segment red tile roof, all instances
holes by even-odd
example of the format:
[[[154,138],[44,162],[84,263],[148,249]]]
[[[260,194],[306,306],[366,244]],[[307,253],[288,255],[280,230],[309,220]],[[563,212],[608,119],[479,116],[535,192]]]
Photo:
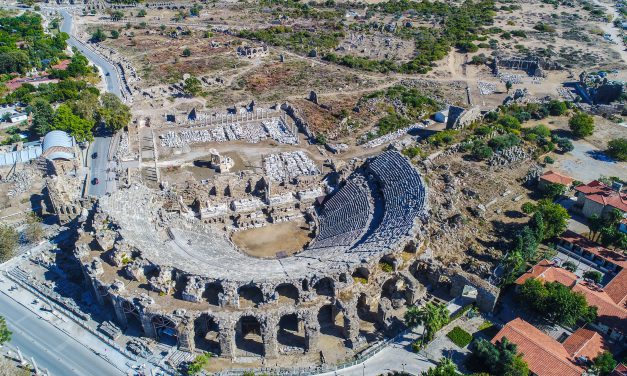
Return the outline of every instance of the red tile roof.
[[[609,375],[612,376],[627,376],[627,366],[621,363],[613,370],[613,372]]]
[[[614,302],[624,308],[626,308],[627,302],[627,269],[622,269],[604,288],[605,292],[611,297]]]
[[[66,70],[68,66],[71,62],[71,60],[67,59],[61,61],[57,64],[50,67],[53,69],[58,70]]]
[[[580,357],[585,357],[591,360],[593,359],[602,352],[608,350],[608,347],[600,334],[592,330],[584,328],[579,328],[563,342],[563,346],[573,359]]]
[[[551,262],[547,260],[542,260],[518,278],[515,282],[517,284],[523,284],[527,279],[534,278],[538,278],[545,281],[561,283],[566,286],[571,287],[577,282],[577,276],[566,270],[556,266]]]
[[[497,334],[492,340],[493,344],[505,337],[511,342],[516,344],[518,352],[522,354],[523,358],[528,365],[530,371],[539,376],[581,376],[585,370],[573,363],[570,353],[561,344],[522,319],[518,318],[506,324]]]
[[[564,186],[569,186],[573,183],[573,179],[569,177],[550,170],[551,171],[547,171],[540,176],[539,179],[544,180],[550,183],[559,184],[566,185]]]
[[[560,239],[572,244],[580,247],[591,253],[596,255],[624,268],[627,268],[627,257],[620,253],[608,249],[596,243],[581,235],[569,230],[560,235]]]
[[[599,321],[608,326],[623,333],[627,333],[627,309],[625,306],[625,299],[627,280],[627,273],[625,269],[612,279],[608,285],[603,289],[598,288],[593,284],[589,284],[585,282],[578,282],[578,277],[573,273],[553,265],[549,260],[543,260],[534,266],[515,281],[516,284],[523,284],[528,278],[538,278],[546,282],[558,282],[570,287],[572,291],[582,293],[585,297],[588,304],[597,307],[598,317]],[[620,301],[615,301],[619,298],[623,299]]]
[[[617,192],[610,187],[596,180],[587,184],[578,186],[574,189],[579,192],[580,192],[586,196],[586,198],[605,206],[608,205],[627,213],[627,193],[623,192]]]

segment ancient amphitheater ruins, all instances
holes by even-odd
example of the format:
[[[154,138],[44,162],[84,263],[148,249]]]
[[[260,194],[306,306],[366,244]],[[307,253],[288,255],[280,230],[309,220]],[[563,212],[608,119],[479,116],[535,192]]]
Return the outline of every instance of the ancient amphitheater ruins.
[[[99,303],[113,310],[120,325],[124,328],[134,325],[142,335],[177,345],[179,349],[208,351],[228,359],[256,356],[272,359],[287,354],[307,354],[316,358],[323,347],[319,341],[323,334],[334,333],[342,347],[355,351],[367,347],[369,340],[363,323],[368,323],[371,333],[380,334],[401,327],[399,310],[425,297],[426,289],[416,276],[420,271],[398,267],[404,262],[403,255],[416,251],[419,246],[421,231],[428,218],[428,190],[421,176],[408,159],[391,150],[355,164],[337,176],[337,184],[331,189],[314,170],[279,183],[263,174],[240,173],[222,184],[217,178],[207,195],[191,197],[184,192],[173,192],[166,187],[156,190],[135,184],[98,200],[91,223],[80,234],[75,253]],[[302,251],[270,258],[252,257],[237,247],[230,237],[237,231],[295,219],[304,219],[310,228],[312,238]],[[479,286],[461,271],[449,273],[453,288],[459,291],[468,283]],[[479,287],[481,296],[477,298],[479,307],[490,310],[496,295]]]

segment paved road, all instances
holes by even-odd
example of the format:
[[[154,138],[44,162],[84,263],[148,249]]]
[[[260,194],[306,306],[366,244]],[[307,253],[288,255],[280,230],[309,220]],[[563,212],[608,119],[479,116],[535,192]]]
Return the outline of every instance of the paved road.
[[[107,169],[109,164],[108,157],[108,151],[112,138],[110,137],[96,137],[90,146],[88,156],[91,164],[90,171],[90,180],[88,183],[88,194],[92,196],[102,196],[113,189],[113,182],[108,181],[108,177],[113,173],[107,173]],[[99,184],[93,184],[93,179],[96,178],[99,180]],[[93,159],[92,158],[93,153],[97,153],[97,158]]]
[[[123,373],[107,362],[67,335],[8,297],[4,293],[0,293],[0,314],[6,318],[9,329],[13,332],[11,345],[19,347],[23,355],[27,358],[35,357],[38,367],[48,370],[50,375],[78,375],[82,376],[89,375],[123,375]]]
[[[107,91],[121,97],[120,84],[115,68],[112,64],[98,54],[87,48],[72,36],[72,16],[65,10],[60,10],[63,20],[61,27],[61,31],[65,32],[71,36],[67,42],[69,45],[75,47],[85,55],[91,62],[100,67],[103,72],[107,88]]]

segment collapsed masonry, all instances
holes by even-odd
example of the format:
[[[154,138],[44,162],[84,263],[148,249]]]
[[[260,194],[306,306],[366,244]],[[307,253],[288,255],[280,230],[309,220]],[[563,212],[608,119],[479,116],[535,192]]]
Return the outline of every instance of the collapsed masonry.
[[[279,259],[261,259],[248,256],[236,249],[225,232],[206,224],[207,220],[165,209],[164,202],[175,201],[185,208],[184,197],[172,198],[172,192],[154,192],[138,185],[102,198],[96,205],[92,226],[95,240],[85,230],[75,252],[95,296],[101,304],[112,306],[120,326],[137,325],[146,336],[175,342],[182,350],[205,350],[229,358],[240,356],[260,356],[271,358],[290,353],[318,353],[320,335],[334,330],[349,348],[360,349],[368,343],[361,332],[364,320],[374,323],[381,332],[399,327],[398,310],[417,302],[427,293],[419,279],[434,280],[436,274],[447,275],[453,293],[471,284],[478,292],[477,301],[481,309],[491,310],[499,292],[484,286],[484,282],[458,271],[450,272],[421,261],[408,269],[402,252],[416,252],[421,230],[427,218],[427,189],[420,175],[406,158],[396,152],[388,151],[367,161],[353,171],[334,193],[327,196],[315,210],[308,205],[317,234],[307,248],[293,256]],[[267,191],[267,179],[252,186],[262,191]]]

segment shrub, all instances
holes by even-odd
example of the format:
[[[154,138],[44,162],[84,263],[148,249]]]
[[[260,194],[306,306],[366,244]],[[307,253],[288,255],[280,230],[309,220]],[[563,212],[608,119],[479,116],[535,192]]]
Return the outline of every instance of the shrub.
[[[450,340],[458,346],[462,348],[466,347],[472,340],[472,335],[463,329],[456,325],[447,335]]]
[[[627,161],[627,138],[618,138],[612,140],[608,142],[608,146],[607,153],[614,158],[620,161]]]
[[[599,271],[589,270],[591,271],[586,271],[583,275],[584,278],[590,279],[597,283],[600,283],[602,279],[603,276],[602,273],[598,272]]]
[[[544,161],[544,163],[549,164],[553,164],[555,162],[553,158],[549,156],[545,156]]]
[[[454,140],[457,133],[457,131],[451,130],[447,130],[436,133],[428,138],[429,143],[430,143],[436,146],[447,145],[451,144]]]
[[[536,207],[533,203],[529,202],[526,202],[522,204],[521,209],[525,214],[530,214],[534,212],[536,208]]]
[[[541,32],[553,33],[555,32],[555,28],[554,27],[547,24],[541,23],[537,23],[533,28],[538,31]]]
[[[566,262],[562,263],[562,267],[567,270],[571,272],[575,272],[577,269],[577,267],[573,262],[569,261],[564,261]]]
[[[185,48],[182,53],[183,58],[184,57],[188,57],[191,56],[191,50],[189,48]]]
[[[380,262],[379,264],[381,268],[383,271],[388,273],[393,272],[394,269],[392,265],[386,262]]]
[[[472,149],[472,156],[477,160],[483,160],[488,159],[493,156],[493,152],[492,148],[491,148],[485,144],[480,142],[476,142]]]

